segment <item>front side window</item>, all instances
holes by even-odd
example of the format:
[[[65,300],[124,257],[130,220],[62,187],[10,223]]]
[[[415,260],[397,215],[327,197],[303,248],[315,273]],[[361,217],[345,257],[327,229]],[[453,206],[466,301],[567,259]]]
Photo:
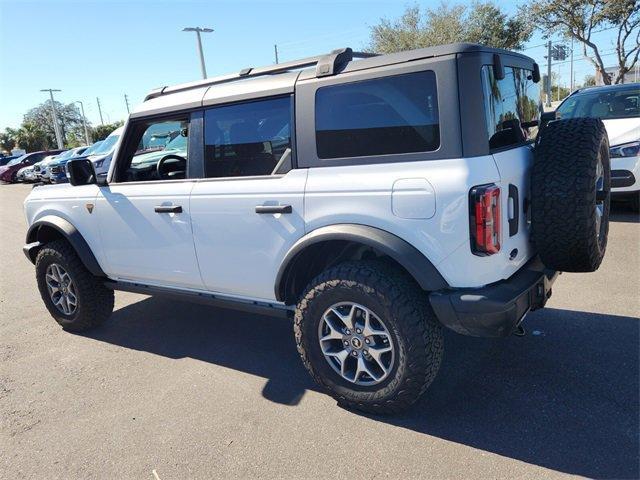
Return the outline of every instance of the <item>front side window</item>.
[[[284,172],[281,168],[283,161],[291,156],[291,97],[282,97],[211,108],[205,111],[205,176],[210,178],[248,176],[261,176]]]
[[[502,148],[513,146],[529,141],[535,140],[538,130],[538,122],[542,109],[539,86],[533,82],[531,71],[512,67],[505,67],[505,77],[501,80],[496,79],[492,66],[484,65],[482,69],[486,125],[489,137],[489,145],[491,149]]]
[[[439,120],[435,72],[425,71],[318,88],[316,93],[315,104],[316,145],[319,158],[324,159],[422,152],[437,150],[440,142]]]
[[[169,120],[159,120],[141,123],[132,127],[130,139],[125,140],[125,156],[117,169],[125,173],[118,175],[121,181],[179,180],[186,178],[188,151],[189,122],[187,118],[178,118]]]

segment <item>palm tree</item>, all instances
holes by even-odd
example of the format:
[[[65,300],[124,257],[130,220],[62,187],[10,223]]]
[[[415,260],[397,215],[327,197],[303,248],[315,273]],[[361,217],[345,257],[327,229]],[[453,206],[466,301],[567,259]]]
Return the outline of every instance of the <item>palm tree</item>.
[[[33,151],[44,150],[49,147],[46,133],[32,123],[24,123],[16,133],[15,138],[19,147],[24,149],[29,152]]]

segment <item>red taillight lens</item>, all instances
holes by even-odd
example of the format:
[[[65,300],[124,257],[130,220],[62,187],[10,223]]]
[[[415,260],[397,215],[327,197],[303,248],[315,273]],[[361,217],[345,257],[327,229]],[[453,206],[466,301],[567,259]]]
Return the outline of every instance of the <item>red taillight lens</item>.
[[[500,195],[500,188],[494,185],[475,186],[470,193],[470,213],[471,247],[474,254],[479,255],[491,255],[500,251],[501,218]]]

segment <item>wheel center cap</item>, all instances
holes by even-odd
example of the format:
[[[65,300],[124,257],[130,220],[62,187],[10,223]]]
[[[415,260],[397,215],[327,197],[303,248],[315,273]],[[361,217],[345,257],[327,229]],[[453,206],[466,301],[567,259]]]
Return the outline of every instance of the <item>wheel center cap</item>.
[[[354,348],[358,349],[362,347],[362,341],[358,338],[356,337],[354,337],[351,339],[351,343]]]

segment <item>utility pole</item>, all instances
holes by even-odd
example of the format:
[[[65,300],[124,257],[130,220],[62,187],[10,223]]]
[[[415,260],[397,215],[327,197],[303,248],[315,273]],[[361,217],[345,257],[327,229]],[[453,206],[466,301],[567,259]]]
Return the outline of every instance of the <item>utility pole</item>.
[[[130,110],[129,105],[128,98],[127,94],[124,94],[124,97],[127,110],[128,114],[130,114]]]
[[[104,125],[103,117],[102,114],[100,101],[98,97],[96,97],[98,109],[99,110],[100,122],[101,120],[101,125]]]
[[[53,96],[53,92],[59,92],[62,90],[56,89],[41,89],[42,92],[50,92],[51,106],[52,118],[57,144],[59,149],[63,149],[64,145],[63,141],[62,134],[57,118],[57,113],[55,105],[54,97]]]
[[[79,103],[81,107],[82,118],[83,120],[83,124],[85,136],[85,141],[87,145],[90,145],[90,140],[86,121],[86,117],[84,111],[83,102],[81,101],[77,101],[74,103]]]
[[[552,43],[550,39],[548,42],[548,48],[547,63],[548,61],[547,70],[547,75],[546,96],[546,106],[549,107],[551,106],[551,69]]]
[[[570,73],[570,92],[571,94],[574,90],[575,86],[574,75],[574,52],[573,41],[573,37],[571,37],[571,46]]]
[[[215,31],[211,28],[191,27],[185,27],[182,31],[191,32],[195,32],[197,37],[197,47],[200,60],[202,77],[205,79],[207,78],[207,74],[202,46],[201,37],[201,33],[209,33]]]
[[[278,53],[278,49],[277,44],[274,44],[275,59],[275,63],[278,64],[279,62]]]

